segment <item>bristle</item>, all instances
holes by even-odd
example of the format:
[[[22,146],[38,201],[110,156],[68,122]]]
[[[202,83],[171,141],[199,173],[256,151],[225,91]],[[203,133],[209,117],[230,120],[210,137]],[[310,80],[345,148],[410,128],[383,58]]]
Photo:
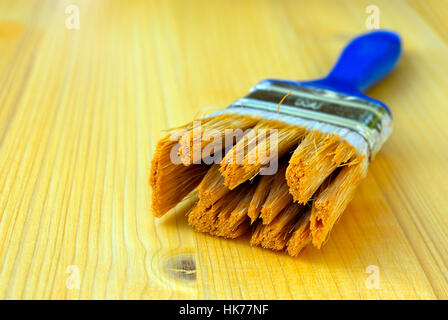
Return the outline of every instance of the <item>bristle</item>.
[[[228,238],[235,238],[241,235],[248,229],[249,225],[248,211],[249,205],[257,186],[246,183],[238,188],[240,193],[237,195],[238,201],[236,207],[232,210],[224,210],[220,212],[218,217],[219,223],[217,235]]]
[[[310,227],[312,235],[312,242],[315,247],[320,248],[325,242],[330,232],[334,225],[338,220],[353,197],[356,189],[362,179],[365,175],[368,167],[368,162],[363,154],[352,158],[347,165],[342,168],[333,181],[331,181],[327,187],[323,188],[319,193],[313,204],[310,222]]]
[[[218,216],[220,212],[225,211],[231,211],[236,207],[238,200],[236,196],[238,192],[231,192],[216,201],[216,202],[209,206],[205,206],[200,200],[188,215],[188,223],[196,229],[197,231],[211,234],[216,235],[218,227]]]
[[[219,164],[213,164],[208,171],[201,182],[198,187],[199,197],[203,206],[208,207],[224,196],[224,195],[231,191],[224,184],[224,179],[219,170],[220,167]]]
[[[287,165],[288,167],[288,162],[283,162],[279,167],[279,171],[275,174],[271,183],[269,193],[262,207],[261,214],[260,216],[262,219],[263,224],[267,224],[271,223],[278,214],[289,204],[294,200],[289,192],[289,190],[285,176]]]
[[[218,236],[229,238],[235,238],[243,234],[249,228],[249,219],[247,216],[247,209],[253,194],[255,187],[247,183],[225,194],[211,205],[204,205],[201,199],[190,213],[188,219],[189,224],[193,226],[198,231],[207,233]]]
[[[261,120],[258,124],[245,135],[225,156],[221,163],[221,172],[225,179],[225,185],[232,189],[257,175],[262,169],[274,164],[277,160],[297,146],[301,138],[305,133],[305,129],[300,127],[288,125],[283,122],[271,120]]]
[[[308,209],[304,214],[300,216],[299,220],[296,223],[294,227],[293,233],[287,244],[287,251],[289,255],[294,256],[298,256],[302,249],[306,246],[311,242],[312,238],[310,227],[310,223],[311,209]]]
[[[315,247],[321,248],[333,227],[354,195],[354,191],[366,173],[368,162],[364,155],[355,155],[361,150],[354,142],[362,141],[343,128],[337,134],[325,132],[316,128],[307,133],[306,127],[272,119],[261,119],[253,115],[239,115],[224,113],[199,120],[201,125],[197,127],[194,122],[170,131],[168,136],[158,142],[151,165],[150,184],[152,191],[152,208],[154,216],[160,217],[174,207],[198,186],[199,200],[188,214],[188,223],[198,231],[226,238],[236,238],[247,232],[253,222],[255,227],[250,241],[252,245],[257,245],[275,250],[285,250],[292,256],[297,256],[308,243],[312,242]],[[204,162],[221,150],[229,151],[219,163],[208,166]],[[271,174],[255,176],[272,166],[279,169]],[[316,198],[310,210],[303,210],[314,194]],[[281,158],[295,149],[288,163]],[[181,162],[172,162],[173,153],[180,157]],[[173,134],[179,137],[173,140]]]
[[[290,202],[288,206],[269,224],[258,223],[250,241],[251,245],[256,245],[275,250],[283,250],[285,247],[291,235],[291,230],[293,229],[295,221],[302,207],[292,202]]]
[[[208,219],[204,216],[200,206],[200,201],[199,201],[191,208],[187,215],[188,215],[188,224],[195,228],[196,231],[203,232],[208,232],[208,231],[210,227],[210,223]]]
[[[290,191],[295,201],[303,204],[307,203],[312,196],[322,183],[337,167],[350,159],[355,154],[356,150],[347,141],[343,140],[337,135],[322,132],[314,130],[309,132],[297,148],[291,158],[286,174],[287,183]]]
[[[259,120],[259,117],[247,115],[241,116],[235,116],[231,114],[221,114],[216,116],[200,119],[185,127],[185,131],[179,141],[181,146],[179,150],[179,155],[181,160],[184,165],[188,165],[199,162],[221,150],[227,147],[229,148],[244,135],[246,129],[254,127]]]
[[[172,149],[176,147],[177,141],[171,141],[170,137],[166,136],[157,143],[156,149],[151,163],[150,176],[149,182],[152,189],[152,212],[155,217],[160,217],[174,207],[198,185],[208,170],[208,166],[204,165],[197,165],[186,167],[181,164],[174,164],[170,158],[170,153]]]
[[[252,223],[257,219],[262,209],[262,207],[269,193],[273,179],[274,179],[275,175],[265,175],[260,177],[257,186],[249,206],[248,215]]]
[[[206,216],[203,221],[214,222],[213,226],[209,225],[207,232],[216,235],[228,238],[234,238],[239,236],[246,231],[248,227],[247,220],[247,213],[250,201],[252,199],[256,186],[248,183],[241,186],[234,190],[230,190],[224,184],[224,179],[219,171],[219,165],[213,165],[211,167],[198,187],[200,203],[202,210],[201,214]],[[226,195],[232,193],[228,196]]]

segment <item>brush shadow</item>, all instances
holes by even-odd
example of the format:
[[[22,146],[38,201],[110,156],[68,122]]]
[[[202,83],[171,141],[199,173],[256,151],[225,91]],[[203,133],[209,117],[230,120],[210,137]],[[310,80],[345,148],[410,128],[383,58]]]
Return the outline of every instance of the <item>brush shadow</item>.
[[[356,195],[332,230],[326,244],[319,250],[309,245],[298,258],[303,262],[319,266],[325,265],[330,269],[336,271],[340,270],[357,269],[362,273],[368,265],[375,265],[382,261],[388,261],[390,251],[397,257],[401,254],[402,238],[394,236],[400,229],[395,217],[388,207],[386,200],[372,177],[367,177],[358,188]]]
[[[197,191],[193,191],[175,207],[167,212],[164,216],[158,219],[161,225],[168,227],[177,227],[180,221],[184,226],[188,226],[187,217],[188,213],[197,202],[198,198]]]
[[[356,214],[357,206],[349,205],[346,211],[341,218],[332,231],[328,243],[319,250],[314,247],[310,244],[296,257],[292,257],[283,251],[275,251],[257,246],[251,246],[250,241],[252,229],[243,235],[235,239],[226,239],[219,237],[201,233],[207,237],[211,237],[218,241],[228,244],[230,240],[236,247],[245,246],[256,251],[256,254],[261,254],[274,257],[281,260],[282,263],[296,263],[311,264],[315,266],[325,265],[331,267],[334,271],[339,270],[346,269],[346,264],[350,263],[355,260],[359,259],[356,255],[350,258],[350,254],[345,254],[344,260],[331,258],[340,254],[341,249],[337,244],[347,242],[347,238],[352,236],[347,234],[345,230],[349,230],[355,227],[354,225],[360,217]],[[164,217],[160,219],[160,226],[168,228],[188,228],[191,232],[195,232],[193,228],[188,225],[187,214],[197,201],[196,197],[190,197],[168,212]],[[369,245],[361,245],[359,250],[369,250]],[[372,216],[375,211],[370,211],[370,217],[376,220],[375,214]]]

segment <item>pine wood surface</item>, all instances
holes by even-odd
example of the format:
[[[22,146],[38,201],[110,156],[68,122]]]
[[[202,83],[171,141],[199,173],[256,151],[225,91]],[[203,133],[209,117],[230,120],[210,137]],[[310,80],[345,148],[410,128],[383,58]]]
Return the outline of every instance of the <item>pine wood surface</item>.
[[[448,0],[373,1],[159,1],[81,1],[5,0],[0,2],[0,299],[96,299],[111,298],[134,299],[323,299],[448,298],[448,293],[448,150],[447,73],[448,67]],[[404,41],[404,55],[396,71],[368,93],[387,103],[394,113],[395,131],[372,164],[354,199],[333,231],[329,242],[320,250],[309,247],[297,258],[250,246],[247,238],[231,241],[195,233],[187,224],[185,213],[188,202],[162,219],[155,220],[150,213],[149,165],[156,141],[163,135],[163,130],[190,121],[196,115],[226,106],[263,78],[310,79],[322,76],[330,69],[341,49],[351,37],[366,30],[366,7],[372,3],[380,7],[380,27],[399,31]],[[80,30],[70,30],[65,27],[66,8],[71,3],[80,8]],[[379,288],[370,288],[367,284],[371,264],[379,271]]]

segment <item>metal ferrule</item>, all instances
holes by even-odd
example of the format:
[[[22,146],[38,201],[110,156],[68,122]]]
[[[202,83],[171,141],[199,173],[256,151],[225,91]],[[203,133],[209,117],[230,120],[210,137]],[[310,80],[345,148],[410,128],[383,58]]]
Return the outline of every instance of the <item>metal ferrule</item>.
[[[228,107],[227,111],[242,112],[241,108],[273,113],[277,113],[279,102],[292,90],[280,105],[279,114],[301,119],[308,126],[315,121],[326,123],[341,128],[345,128],[357,133],[364,139],[368,147],[368,155],[370,159],[377,153],[392,131],[392,119],[388,112],[381,104],[355,97],[328,90],[302,86],[288,83],[265,81],[254,86],[248,95],[236,101]]]

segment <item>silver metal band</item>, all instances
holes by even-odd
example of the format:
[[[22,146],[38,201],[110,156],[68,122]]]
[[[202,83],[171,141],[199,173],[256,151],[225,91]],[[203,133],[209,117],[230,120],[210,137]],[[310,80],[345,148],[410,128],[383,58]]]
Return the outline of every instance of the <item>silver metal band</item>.
[[[289,84],[280,82],[264,81],[252,88],[246,97],[239,99],[229,106],[229,108],[248,108],[257,110],[277,113],[278,105],[282,98],[291,92],[282,103],[280,107],[280,113],[286,115],[304,119],[322,122],[349,129],[357,133],[366,140],[369,148],[369,158],[374,156],[389,136],[392,130],[392,119],[385,108],[381,105],[368,100],[342,94],[333,91]]]

